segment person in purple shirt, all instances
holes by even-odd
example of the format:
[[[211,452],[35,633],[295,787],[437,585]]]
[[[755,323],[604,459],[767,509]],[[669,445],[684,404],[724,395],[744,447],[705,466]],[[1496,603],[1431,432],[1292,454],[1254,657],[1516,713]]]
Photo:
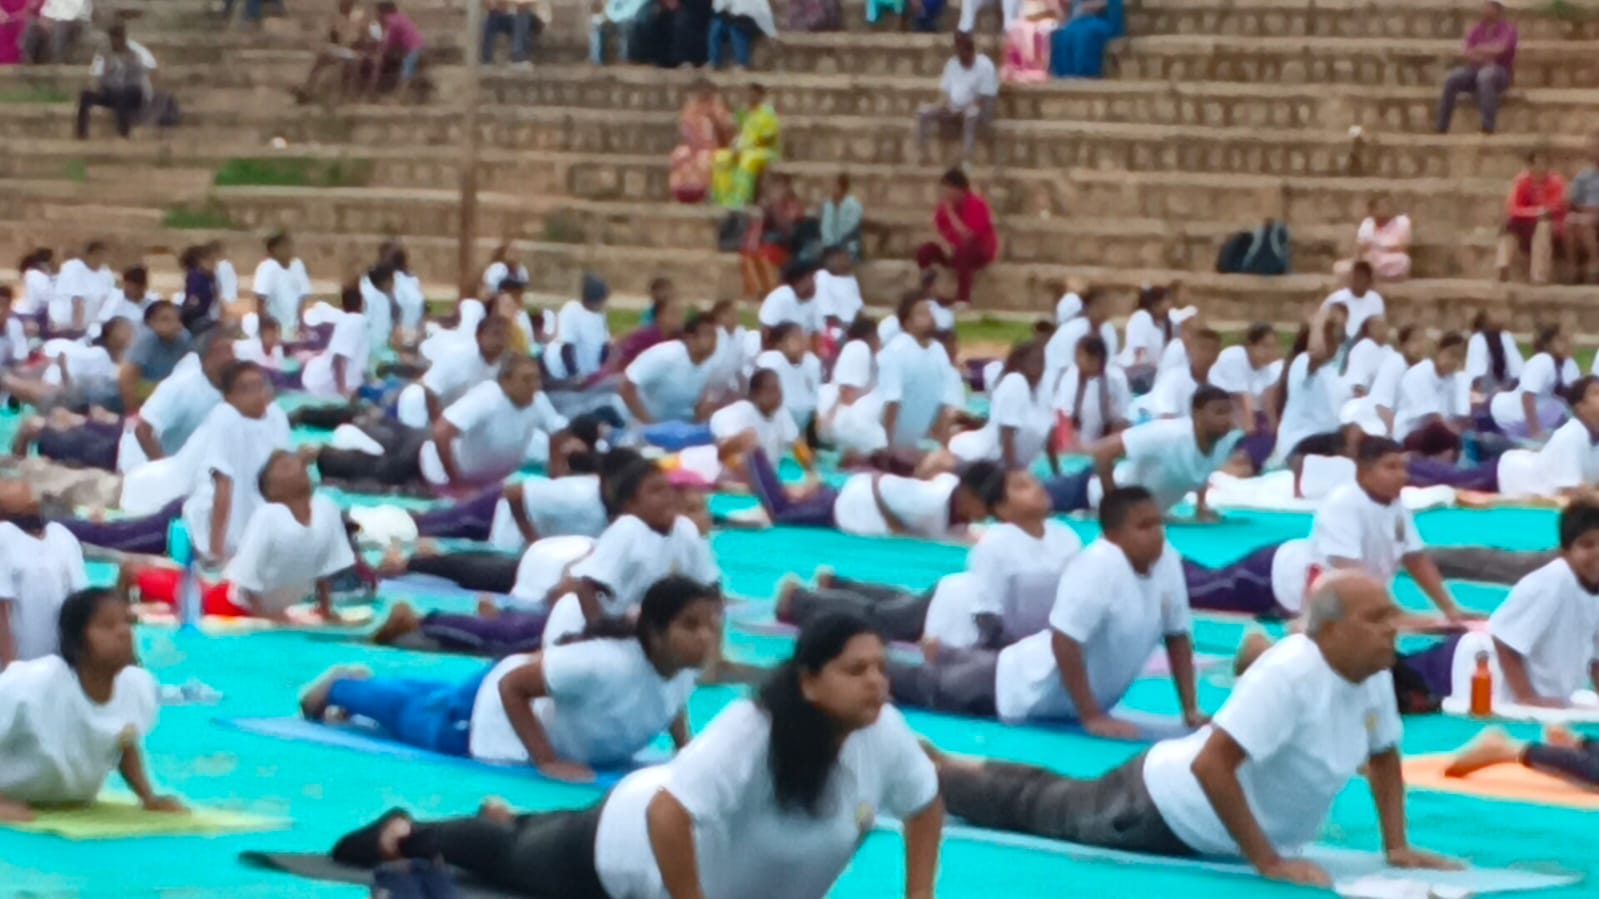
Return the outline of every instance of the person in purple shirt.
[[[1503,0],[1486,0],[1482,18],[1465,37],[1463,45],[1463,64],[1451,70],[1445,78],[1438,113],[1437,132],[1448,133],[1458,95],[1465,93],[1474,93],[1478,106],[1483,134],[1495,132],[1498,108],[1503,94],[1511,84],[1518,37],[1517,27],[1506,18]]]
[[[383,37],[379,52],[379,64],[373,67],[372,79],[368,86],[369,93],[376,94],[382,76],[391,71],[398,70],[397,80],[394,85],[394,92],[404,91],[417,73],[425,46],[425,41],[416,25],[404,14],[399,11],[395,3],[385,0],[376,5],[376,11],[383,30]]]

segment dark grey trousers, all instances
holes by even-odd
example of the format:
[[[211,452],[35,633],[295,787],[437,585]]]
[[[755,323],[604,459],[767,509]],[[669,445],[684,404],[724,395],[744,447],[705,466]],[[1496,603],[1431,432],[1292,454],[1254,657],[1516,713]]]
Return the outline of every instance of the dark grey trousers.
[[[1078,780],[1032,766],[990,761],[980,764],[946,764],[940,767],[940,786],[948,813],[978,827],[1029,834],[1093,847],[1163,856],[1191,856],[1196,854],[1169,829],[1149,793],[1142,774],[1145,757],[1142,753],[1094,780]]]
[[[993,717],[997,716],[995,683],[998,651],[975,649],[959,650],[945,647],[938,654],[935,661],[921,664],[889,661],[888,671],[892,699],[898,704],[977,717]]]
[[[1544,566],[1558,556],[1558,550],[1530,551],[1513,551],[1484,547],[1429,547],[1428,551],[1444,579],[1464,580],[1496,584],[1512,585],[1528,574]]]

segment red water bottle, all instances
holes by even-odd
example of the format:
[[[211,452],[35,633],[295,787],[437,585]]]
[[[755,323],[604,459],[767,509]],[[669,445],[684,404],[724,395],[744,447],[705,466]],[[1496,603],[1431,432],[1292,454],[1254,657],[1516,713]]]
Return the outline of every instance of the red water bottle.
[[[1470,706],[1470,714],[1474,717],[1489,717],[1492,713],[1492,697],[1493,691],[1492,676],[1489,665],[1489,656],[1487,652],[1479,652],[1476,657],[1476,667],[1471,679]]]

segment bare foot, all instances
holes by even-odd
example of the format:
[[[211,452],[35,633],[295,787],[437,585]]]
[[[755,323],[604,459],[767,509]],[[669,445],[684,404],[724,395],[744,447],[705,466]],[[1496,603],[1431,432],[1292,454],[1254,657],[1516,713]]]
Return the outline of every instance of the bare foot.
[[[935,662],[941,649],[941,644],[938,639],[929,636],[922,639],[919,644],[924,660],[929,663]]]
[[[946,759],[945,755],[930,741],[924,738],[919,738],[918,742],[922,750],[934,764],[935,768],[940,767],[945,763]]]
[[[443,551],[440,544],[437,541],[430,538],[422,538],[417,541],[414,552],[415,556],[436,556],[441,555]]]
[[[0,822],[24,823],[34,821],[34,811],[27,805],[0,797]]]
[[[397,577],[407,573],[409,560],[398,543],[391,543],[385,550],[378,567],[379,574],[386,577]]]
[[[1257,630],[1246,634],[1235,655],[1234,662],[1234,671],[1235,677],[1241,675],[1265,652],[1273,645],[1272,639],[1266,634]]]
[[[300,707],[304,717],[313,721],[324,721],[329,713],[329,694],[335,682],[345,679],[359,680],[370,678],[370,670],[357,666],[334,666],[301,694]]]
[[[774,615],[777,620],[785,622],[790,621],[795,592],[799,589],[800,584],[792,575],[787,575],[780,584],[774,608]]]
[[[398,815],[386,822],[378,837],[379,851],[384,858],[390,860],[398,860],[402,858],[400,845],[413,831],[411,818],[402,815]]]
[[[1581,744],[1581,738],[1576,733],[1564,726],[1555,724],[1545,725],[1543,730],[1542,739],[1545,744],[1563,748],[1578,748]]]
[[[1457,753],[1453,761],[1445,770],[1445,776],[1459,778],[1466,777],[1477,771],[1490,766],[1516,762],[1522,748],[1519,743],[1511,739],[1503,729],[1495,727],[1486,729],[1474,740]]]
[[[818,589],[831,589],[836,586],[836,575],[833,569],[828,566],[821,566],[816,569],[813,576],[813,581]]]
[[[487,619],[493,619],[499,616],[500,610],[493,597],[486,593],[479,593],[476,599],[476,617]]]
[[[401,637],[419,630],[421,620],[415,609],[405,602],[394,604],[386,618],[372,636],[372,642],[377,645],[391,645]]]
[[[504,800],[498,797],[488,797],[482,802],[478,811],[478,816],[489,820],[508,824],[514,822],[515,814]]]

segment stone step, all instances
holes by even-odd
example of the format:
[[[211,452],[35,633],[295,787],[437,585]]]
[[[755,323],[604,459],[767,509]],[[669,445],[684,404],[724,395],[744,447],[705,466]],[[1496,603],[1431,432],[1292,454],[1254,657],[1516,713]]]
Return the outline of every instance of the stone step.
[[[1289,327],[1302,321],[1334,286],[1330,276],[1302,275],[1268,278],[1159,269],[997,263],[979,276],[974,305],[978,311],[1015,312],[1049,316],[1062,282],[1074,276],[1104,287],[1121,315],[1130,311],[1138,286],[1182,280],[1186,299],[1201,306],[1212,319],[1222,321],[1272,321]],[[619,294],[645,294],[651,277],[671,277],[689,302],[702,306],[716,299],[736,299],[741,291],[737,257],[721,253],[540,242],[517,242],[537,290],[564,295],[574,290],[585,270],[601,274]],[[1530,331],[1538,322],[1558,323],[1572,333],[1599,333],[1599,307],[1592,303],[1591,289],[1503,284],[1479,280],[1413,280],[1383,288],[1395,323],[1466,323],[1479,309],[1492,308],[1506,316],[1513,330]],[[295,232],[296,248],[315,280],[334,283],[359,274],[388,235],[382,234]],[[179,247],[214,239],[224,241],[238,269],[246,272],[261,259],[261,235],[243,231],[124,229],[108,226],[96,232],[117,247],[166,254]],[[83,241],[83,232],[71,223],[49,222],[30,224],[0,222],[0,254],[9,259],[36,245],[68,246]],[[413,269],[428,283],[449,283],[457,255],[454,237],[406,237]],[[915,279],[914,266],[902,260],[867,260],[860,269],[864,294],[873,298],[898,296]],[[477,242],[477,257],[486,258],[502,239],[483,234]]]
[[[1123,80],[1242,81],[1253,83],[1439,85],[1445,72],[1458,63],[1460,40],[1375,40],[1364,38],[1278,37],[1229,38],[1203,34],[1139,36],[1114,42],[1112,74]],[[755,68],[766,71],[884,76],[919,76],[936,80],[951,53],[946,35],[869,33],[871,34],[792,34],[756,49]],[[1515,77],[1519,87],[1579,87],[1599,82],[1599,41],[1525,41],[1519,47]],[[996,37],[983,37],[979,43],[984,52],[995,55],[1000,47]]]
[[[1183,126],[1343,129],[1357,125],[1369,130],[1425,133],[1434,127],[1439,92],[1432,86],[1405,87],[1222,82],[1188,82],[1072,80],[1003,88],[996,115],[1005,120],[1091,121]],[[484,79],[484,96],[491,102],[505,105],[613,109],[628,114],[678,107],[700,77],[697,73],[611,66],[600,73],[586,66],[542,66],[531,72],[496,72]],[[768,85],[775,106],[782,115],[867,117],[911,121],[919,107],[935,99],[937,87],[925,79],[844,75],[792,75]],[[1595,100],[1592,90],[1549,88],[1511,90],[1501,108],[1498,131],[1551,133],[1568,129],[1572,120],[1594,112]],[[754,74],[722,74],[713,79],[732,102],[752,83],[767,83]],[[1480,130],[1474,102],[1460,103],[1456,127],[1463,133]]]

